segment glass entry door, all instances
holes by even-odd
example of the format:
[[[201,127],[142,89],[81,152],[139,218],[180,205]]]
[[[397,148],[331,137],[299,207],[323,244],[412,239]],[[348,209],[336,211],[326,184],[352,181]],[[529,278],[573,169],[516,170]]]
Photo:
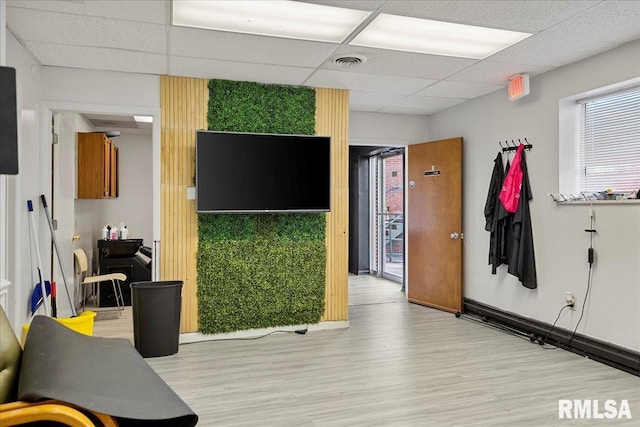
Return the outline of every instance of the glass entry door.
[[[370,198],[372,205],[370,210],[373,214],[371,219],[372,229],[371,264],[376,275],[382,277],[399,282],[404,284],[404,235],[404,150],[400,150],[375,156],[370,159],[371,183],[370,187],[372,193]]]

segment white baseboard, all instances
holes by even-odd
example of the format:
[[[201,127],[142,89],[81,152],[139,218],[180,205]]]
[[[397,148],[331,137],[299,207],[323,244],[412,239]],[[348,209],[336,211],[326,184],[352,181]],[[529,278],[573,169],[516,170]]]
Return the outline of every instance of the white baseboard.
[[[300,330],[306,330],[310,332],[324,330],[349,328],[349,321],[327,321],[314,324],[293,325],[274,328],[254,329],[216,334],[204,334],[199,332],[191,333],[186,333],[180,334],[179,341],[180,344],[187,344],[208,341],[225,340],[258,338],[269,334],[294,332]]]

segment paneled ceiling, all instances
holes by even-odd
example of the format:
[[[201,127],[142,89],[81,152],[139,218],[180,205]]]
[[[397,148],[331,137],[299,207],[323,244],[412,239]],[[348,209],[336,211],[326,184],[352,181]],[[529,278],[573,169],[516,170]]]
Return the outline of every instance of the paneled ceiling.
[[[171,26],[171,1],[165,0],[6,0],[6,27],[35,57],[41,65],[150,74],[253,81],[267,83],[350,89],[351,111],[360,111],[428,115],[505,87],[509,77],[517,73],[528,73],[532,76],[578,61],[640,38],[640,1],[589,0],[571,1],[502,1],[392,1],[312,1],[308,2],[368,11],[372,14],[385,13],[533,33],[530,37],[483,60],[439,56],[336,44]],[[342,66],[333,62],[337,56],[363,55],[367,60],[358,65]]]

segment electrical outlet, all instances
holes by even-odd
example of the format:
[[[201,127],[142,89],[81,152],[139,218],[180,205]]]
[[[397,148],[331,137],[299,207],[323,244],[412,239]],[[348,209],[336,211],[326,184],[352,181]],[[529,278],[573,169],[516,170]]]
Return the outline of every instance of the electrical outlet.
[[[576,302],[575,297],[573,293],[568,291],[565,295],[565,304],[571,306],[569,307],[573,310],[575,310],[575,304]]]

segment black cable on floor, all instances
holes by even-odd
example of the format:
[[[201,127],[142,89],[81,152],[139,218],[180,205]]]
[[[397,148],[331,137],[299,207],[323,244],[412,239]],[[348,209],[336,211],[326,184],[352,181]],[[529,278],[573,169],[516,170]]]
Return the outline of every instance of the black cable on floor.
[[[548,331],[543,339],[539,343],[542,347],[544,349],[551,350],[559,348],[555,346],[551,347],[545,347],[545,345],[546,341],[550,334],[553,330],[563,311],[567,308],[573,306],[571,305],[564,305],[560,310],[554,322],[551,327]]]
[[[226,338],[222,338],[208,339],[204,341],[223,341],[246,340],[255,340],[259,339],[278,333],[293,333],[303,335],[308,331],[308,323],[304,329],[292,330],[278,330],[272,331],[263,335],[252,337],[246,337]],[[204,342],[202,341],[196,341],[195,343]],[[187,344],[192,344],[190,343],[184,343]]]

